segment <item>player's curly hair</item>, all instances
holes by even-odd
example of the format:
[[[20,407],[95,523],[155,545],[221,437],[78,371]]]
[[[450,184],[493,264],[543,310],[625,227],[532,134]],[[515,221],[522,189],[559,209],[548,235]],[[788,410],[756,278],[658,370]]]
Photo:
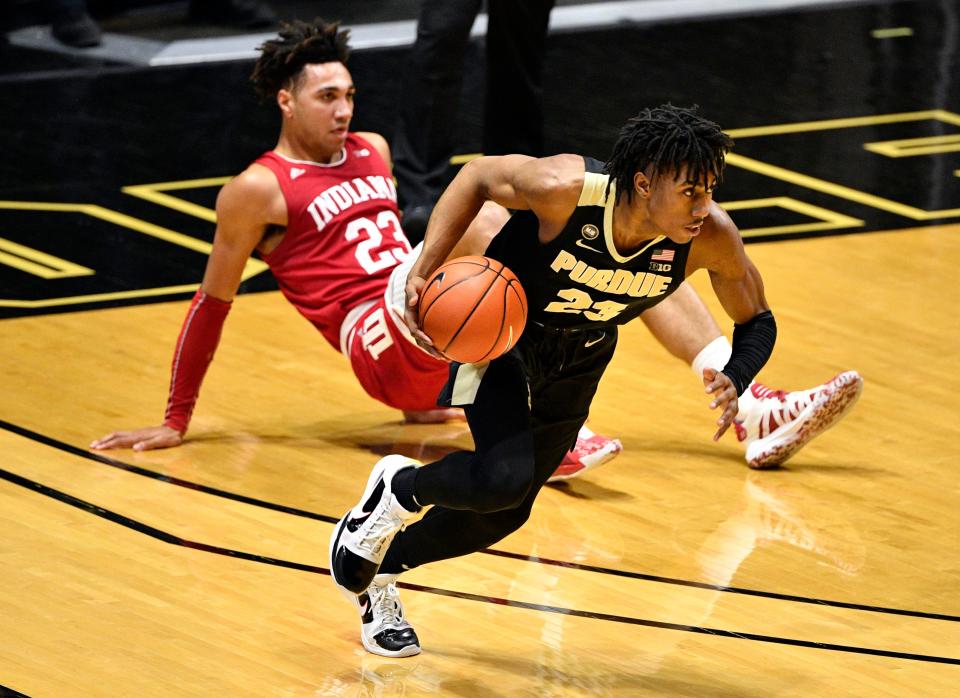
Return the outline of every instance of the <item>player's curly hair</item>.
[[[625,192],[629,202],[632,198],[634,174],[652,165],[654,177],[667,172],[679,172],[686,165],[691,181],[707,183],[711,174],[720,182],[724,170],[726,153],[733,145],[733,140],[714,123],[696,114],[699,107],[683,108],[667,104],[651,109],[644,109],[636,116],[631,118],[621,130],[605,169],[616,183],[618,197]]]
[[[340,30],[338,22],[326,22],[318,17],[312,22],[297,20],[282,23],[278,37],[264,42],[259,48],[261,55],[255,65],[250,78],[258,95],[265,101],[272,101],[281,89],[295,88],[305,65],[338,61],[345,64],[349,57],[349,30]]]

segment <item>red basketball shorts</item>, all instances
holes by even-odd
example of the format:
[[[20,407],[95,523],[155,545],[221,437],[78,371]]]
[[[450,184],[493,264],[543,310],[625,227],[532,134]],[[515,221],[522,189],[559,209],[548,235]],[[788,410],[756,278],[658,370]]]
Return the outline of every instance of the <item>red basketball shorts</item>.
[[[383,297],[353,309],[347,316],[341,328],[341,350],[350,361],[353,371],[364,389],[370,396],[393,408],[411,411],[429,410],[437,407],[437,399],[448,378],[450,365],[434,358],[418,347],[403,321],[404,290],[407,274],[419,251],[415,250],[407,260],[394,269]]]

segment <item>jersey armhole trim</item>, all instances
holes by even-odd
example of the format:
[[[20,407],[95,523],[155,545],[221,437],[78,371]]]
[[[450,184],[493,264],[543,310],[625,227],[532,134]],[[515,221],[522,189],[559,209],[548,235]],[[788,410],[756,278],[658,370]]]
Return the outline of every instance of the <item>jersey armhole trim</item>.
[[[585,172],[583,184],[577,206],[604,206],[606,197],[606,189],[609,178],[609,175],[591,172]]]

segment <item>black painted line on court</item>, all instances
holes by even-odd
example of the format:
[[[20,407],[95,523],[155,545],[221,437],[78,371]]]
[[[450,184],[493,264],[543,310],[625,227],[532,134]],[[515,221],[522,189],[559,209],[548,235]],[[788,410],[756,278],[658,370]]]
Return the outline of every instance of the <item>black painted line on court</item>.
[[[0,685],[0,698],[31,698],[25,694],[24,694],[2,685]]]
[[[339,518],[324,515],[258,499],[166,475],[162,473],[117,460],[58,440],[0,419],[0,428],[42,444],[80,457],[146,477],[207,494],[271,510],[330,523],[337,523]]]
[[[774,592],[726,586],[603,567],[491,549],[485,549],[478,552],[495,556],[582,571],[679,586],[829,607],[954,622],[960,622],[960,616],[813,598]],[[177,478],[91,452],[0,419],[0,428],[51,447],[80,457],[146,477],[212,495],[280,512],[330,523],[337,523],[339,518],[261,500]]]
[[[329,574],[328,570],[319,567],[267,557],[184,539],[157,528],[122,515],[6,470],[0,467],[0,478],[22,487],[67,504],[158,540],[170,544],[217,554],[320,574]]]
[[[634,572],[546,558],[490,549],[485,549],[484,553],[508,558],[609,575],[701,589],[736,594],[837,608],[953,622],[960,622],[960,616],[953,615],[869,605],[799,596],[775,592],[736,587],[732,587],[707,583]]]
[[[400,582],[401,588],[460,599],[575,617],[731,638],[818,649],[926,662],[960,665],[960,659],[826,643],[687,625],[600,613],[481,595]],[[317,574],[330,575],[329,569],[235,550],[184,539],[19,475],[0,468],[0,479],[33,491],[166,543],[215,554]]]

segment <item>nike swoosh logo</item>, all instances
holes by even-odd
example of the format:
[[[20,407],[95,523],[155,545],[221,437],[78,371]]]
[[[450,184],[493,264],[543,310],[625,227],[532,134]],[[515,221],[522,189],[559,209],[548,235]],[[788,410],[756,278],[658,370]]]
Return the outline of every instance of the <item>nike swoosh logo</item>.
[[[577,238],[576,245],[587,249],[592,251],[596,253],[603,254],[602,250],[593,247],[586,244],[581,240]]]
[[[352,533],[357,531],[370,517],[370,513],[368,513],[361,517],[348,519],[346,523],[346,528]]]
[[[602,336],[596,339],[585,342],[584,347],[588,348],[596,344],[601,341],[605,338],[605,335],[602,335]]]

